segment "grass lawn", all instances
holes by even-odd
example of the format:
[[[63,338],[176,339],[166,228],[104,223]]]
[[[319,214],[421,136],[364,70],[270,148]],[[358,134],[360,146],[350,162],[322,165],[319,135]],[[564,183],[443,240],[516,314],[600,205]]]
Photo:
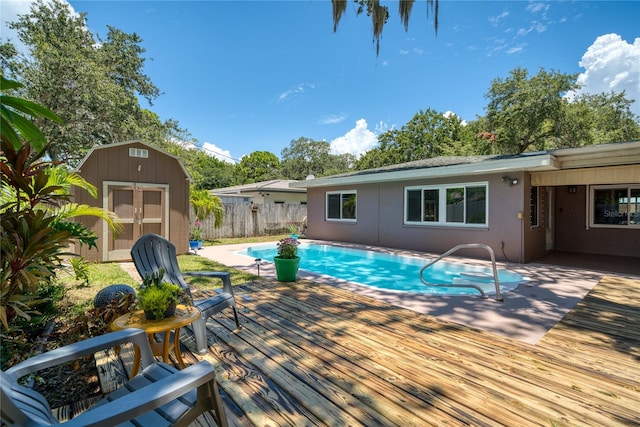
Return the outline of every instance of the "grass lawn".
[[[65,289],[65,295],[58,305],[60,316],[67,319],[72,318],[93,307],[93,299],[98,292],[105,287],[114,284],[125,284],[131,286],[135,289],[140,285],[139,281],[122,269],[120,263],[90,263],[88,267],[89,277],[88,284],[79,281],[71,274],[60,274],[58,279]],[[238,284],[250,282],[258,278],[256,275],[229,267],[201,256],[190,254],[178,255],[178,263],[182,271],[223,271],[231,273],[232,284]],[[285,236],[259,236],[261,237],[222,239],[205,242],[205,245],[217,245],[276,241]],[[188,277],[188,283],[197,289],[206,289],[222,287],[222,282],[218,279],[211,279],[199,277]]]

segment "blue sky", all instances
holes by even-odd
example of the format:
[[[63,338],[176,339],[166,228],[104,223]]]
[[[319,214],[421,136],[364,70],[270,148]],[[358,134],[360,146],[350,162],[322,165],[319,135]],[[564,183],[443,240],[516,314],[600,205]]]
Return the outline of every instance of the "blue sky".
[[[369,18],[357,15],[350,1],[336,34],[333,29],[330,1],[289,1],[69,1],[75,12],[86,12],[89,30],[104,37],[109,25],[141,37],[147,60],[144,71],[163,92],[151,108],[163,119],[176,118],[207,151],[231,162],[260,149],[278,155],[294,140],[303,137],[330,142],[335,153],[350,152],[357,155],[375,145],[377,133],[403,126],[418,112],[430,108],[443,113],[451,111],[467,121],[485,114],[486,94],[493,79],[506,77],[514,67],[525,67],[533,75],[541,68],[579,74],[585,92],[626,91],[629,98],[638,100],[632,108],[640,115],[640,1],[440,1],[438,34],[434,34],[432,15],[427,18],[426,0],[416,0],[407,33],[400,23],[396,2],[382,2],[390,7],[390,17],[382,36],[379,56],[376,56]],[[2,0],[2,38],[11,37],[3,23],[28,10],[29,1]]]

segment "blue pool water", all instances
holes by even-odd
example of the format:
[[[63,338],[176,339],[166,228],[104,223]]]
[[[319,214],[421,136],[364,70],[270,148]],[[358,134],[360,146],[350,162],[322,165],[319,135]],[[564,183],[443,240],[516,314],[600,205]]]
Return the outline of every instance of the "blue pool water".
[[[420,281],[419,270],[431,260],[364,250],[304,242],[300,244],[298,253],[301,258],[300,269],[382,289],[389,290],[435,294],[459,295],[478,294],[476,289],[425,285]],[[492,269],[481,266],[454,263],[441,260],[424,272],[424,277],[431,284],[472,283],[479,286],[488,294],[495,294],[495,286],[493,280]],[[277,253],[275,243],[250,247],[238,253],[271,262]],[[525,280],[521,274],[505,270],[497,270],[501,292],[512,290]]]

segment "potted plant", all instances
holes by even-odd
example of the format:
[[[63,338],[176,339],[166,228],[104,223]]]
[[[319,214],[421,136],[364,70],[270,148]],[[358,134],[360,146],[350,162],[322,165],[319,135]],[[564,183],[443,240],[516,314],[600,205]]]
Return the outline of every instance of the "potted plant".
[[[298,227],[297,225],[293,223],[289,223],[287,227],[291,238],[296,239],[298,238]]]
[[[143,283],[138,292],[137,297],[139,306],[145,313],[145,317],[149,320],[160,320],[174,315],[177,303],[180,301],[183,291],[179,286],[162,280],[164,275],[164,270],[162,269],[150,275],[144,275]]]
[[[274,261],[276,269],[277,280],[285,282],[291,282],[296,280],[297,273],[299,265],[300,257],[297,255],[298,251],[299,240],[289,237],[280,240],[277,244],[277,251],[278,255],[274,257]]]
[[[222,226],[225,210],[224,206],[219,196],[211,195],[207,189],[198,189],[192,186],[190,189],[190,203],[194,213],[196,220],[190,234],[190,249],[202,249],[203,246],[202,231],[201,225],[203,221],[213,215],[214,219],[214,228],[218,228]],[[191,241],[198,242],[194,248]]]
[[[189,242],[191,250],[195,250],[202,249],[203,239],[202,241],[202,236],[201,221],[196,219],[194,226],[190,232],[190,240]]]

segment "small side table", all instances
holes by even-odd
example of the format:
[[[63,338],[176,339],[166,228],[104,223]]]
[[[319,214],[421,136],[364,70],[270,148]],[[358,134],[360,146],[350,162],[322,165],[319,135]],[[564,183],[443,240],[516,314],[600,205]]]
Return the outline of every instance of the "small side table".
[[[197,308],[180,304],[177,305],[175,315],[161,320],[147,320],[142,309],[121,316],[114,320],[110,326],[111,331],[116,331],[128,328],[136,328],[144,330],[147,333],[154,356],[161,356],[166,364],[169,360],[170,340],[170,334],[172,330],[174,334],[174,352],[177,360],[181,368],[186,368],[181,354],[179,337],[181,327],[191,324],[200,317],[201,313]],[[133,377],[138,373],[140,365],[140,355],[138,347],[134,348],[135,354],[134,364],[131,375]],[[161,343],[155,342],[154,335],[157,333],[164,333],[163,339]]]

